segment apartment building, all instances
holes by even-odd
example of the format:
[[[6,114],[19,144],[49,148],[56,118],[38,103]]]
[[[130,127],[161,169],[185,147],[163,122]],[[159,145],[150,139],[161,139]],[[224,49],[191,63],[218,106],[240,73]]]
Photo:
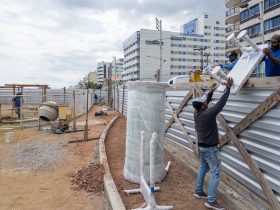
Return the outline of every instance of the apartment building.
[[[165,81],[177,75],[187,75],[192,71],[200,69],[210,64],[217,64],[226,62],[225,53],[225,22],[223,16],[205,14],[204,15],[188,22],[181,27],[181,32],[162,31],[162,62],[161,81]],[[123,43],[124,57],[124,68],[122,75],[124,81],[133,80],[155,80],[160,68],[160,32],[156,30],[146,29],[140,29],[127,38]],[[201,55],[201,49],[202,51],[202,58]]]
[[[97,68],[96,72],[97,76],[97,83],[99,84],[103,84],[105,79],[109,77],[111,73],[112,64],[113,63],[109,62],[102,61],[97,63]]]
[[[260,44],[263,42],[268,44],[270,39],[274,34],[280,34],[280,0],[226,0],[226,7],[230,9],[226,13],[226,20],[229,25],[226,28],[226,36],[233,32],[238,33],[242,30],[247,30],[248,35],[255,43]],[[231,44],[226,44],[226,50],[227,52],[238,49],[235,46]],[[263,22],[263,27],[261,26]]]

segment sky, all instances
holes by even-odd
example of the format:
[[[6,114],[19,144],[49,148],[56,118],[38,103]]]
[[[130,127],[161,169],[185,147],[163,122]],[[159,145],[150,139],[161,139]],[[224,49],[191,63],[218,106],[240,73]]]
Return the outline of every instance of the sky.
[[[96,69],[97,62],[102,61],[112,61],[113,56],[119,57],[123,57],[123,52],[122,45],[124,40],[136,31],[142,28],[155,29],[155,16],[162,20],[162,26],[163,30],[179,31],[182,24],[204,13],[224,14],[225,10],[225,0],[0,0],[0,85],[7,84],[21,83],[36,84],[47,84],[54,88],[68,87],[72,85],[76,85],[87,73]]]

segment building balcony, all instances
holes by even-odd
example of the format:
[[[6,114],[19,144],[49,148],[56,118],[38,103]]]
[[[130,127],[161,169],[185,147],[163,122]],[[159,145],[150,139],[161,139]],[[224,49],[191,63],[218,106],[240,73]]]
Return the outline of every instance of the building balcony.
[[[233,24],[240,21],[240,8],[238,7],[233,8],[229,9],[226,13],[226,19],[227,23],[232,24]]]
[[[227,27],[226,27],[225,31],[226,29],[226,36],[230,35],[232,33],[238,33],[240,30],[240,24],[235,24],[231,25]]]
[[[225,0],[225,6],[228,8],[238,7],[242,1],[243,0]]]

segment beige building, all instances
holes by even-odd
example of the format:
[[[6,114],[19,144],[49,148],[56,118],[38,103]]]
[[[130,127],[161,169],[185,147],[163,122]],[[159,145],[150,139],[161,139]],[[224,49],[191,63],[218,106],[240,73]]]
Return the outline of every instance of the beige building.
[[[97,83],[97,75],[96,71],[92,72],[91,72],[88,74],[89,82]]]
[[[226,28],[226,37],[233,32],[237,34],[242,30],[247,30],[247,33],[252,40],[254,42],[258,44],[265,43],[269,43],[270,38],[275,34],[280,34],[280,0],[225,0],[225,4],[228,9],[226,13],[226,21],[228,25]],[[226,54],[232,51],[236,51],[240,53],[240,50],[230,43],[226,43]],[[259,66],[256,72],[258,73],[262,70]]]
[[[238,33],[242,30],[246,30],[250,38],[257,44],[269,42],[270,38],[275,34],[280,34],[280,2],[277,0],[226,0],[226,7],[229,9],[226,13],[226,22],[229,24],[226,28],[226,36],[234,32]],[[228,44],[226,46],[226,50],[229,51],[236,49],[235,46]],[[264,33],[262,33],[262,19],[263,21],[263,29]]]

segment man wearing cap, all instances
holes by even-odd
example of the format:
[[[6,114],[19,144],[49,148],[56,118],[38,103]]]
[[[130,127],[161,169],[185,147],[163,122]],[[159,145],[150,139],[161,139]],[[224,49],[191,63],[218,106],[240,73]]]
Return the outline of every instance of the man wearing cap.
[[[21,107],[24,101],[23,100],[21,95],[23,94],[20,92],[16,94],[16,96],[12,99],[14,110],[15,108],[15,112],[18,116],[18,119],[22,118],[21,117]]]
[[[217,202],[216,198],[217,188],[220,180],[221,162],[218,146],[219,142],[219,137],[217,124],[216,117],[226,104],[228,98],[230,93],[230,89],[233,84],[232,78],[229,78],[227,82],[226,87],[224,93],[218,102],[213,106],[208,108],[208,104],[212,97],[215,90],[215,83],[212,87],[210,91],[207,96],[204,95],[203,97],[194,99],[192,104],[195,109],[194,115],[195,127],[197,133],[198,143],[198,150],[200,157],[200,166],[196,183],[196,187],[194,196],[197,198],[207,198],[207,202],[205,204],[206,207],[216,210],[222,210],[225,208]],[[209,170],[211,174],[211,177],[209,181],[208,190],[208,196],[203,190],[204,179],[206,174]]]
[[[220,67],[229,71],[231,71],[233,67],[234,67],[238,60],[238,56],[236,52],[234,51],[233,51],[228,55],[229,61],[229,63],[225,64],[221,64],[219,65]]]
[[[270,41],[271,41],[271,45],[270,49],[268,48],[263,49],[263,53],[265,54],[263,61],[265,61],[265,71],[266,77],[280,76],[280,35],[278,34],[274,34],[276,35],[273,35]]]

